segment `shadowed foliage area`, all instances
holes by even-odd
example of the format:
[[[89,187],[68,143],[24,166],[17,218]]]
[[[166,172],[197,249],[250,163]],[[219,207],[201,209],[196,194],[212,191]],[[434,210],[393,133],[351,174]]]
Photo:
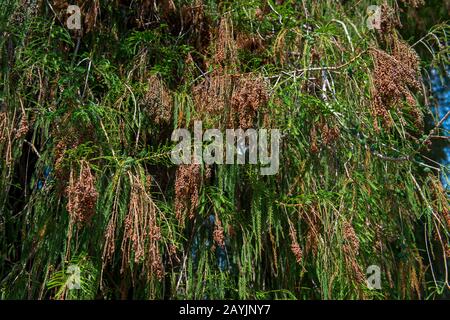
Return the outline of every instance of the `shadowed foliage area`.
[[[424,299],[445,297],[449,292],[448,273],[450,212],[447,192],[440,181],[447,169],[428,156],[436,138],[443,135],[438,118],[432,126],[427,119],[433,119],[427,75],[430,68],[443,71],[449,62],[448,1],[394,0],[379,1],[297,0],[210,0],[126,1],[0,0],[0,299]],[[280,129],[280,167],[275,175],[260,175],[261,164],[172,164],[172,130],[179,128],[193,129],[195,121],[202,121],[203,129]],[[78,4],[81,14],[81,30],[67,28],[67,6]],[[371,290],[366,283],[368,266],[380,267],[381,289]],[[379,29],[367,27],[374,14],[366,9],[377,1],[381,12]],[[74,266],[79,269],[80,287],[72,291]],[[430,8],[440,8],[432,13],[438,18],[430,21]]]

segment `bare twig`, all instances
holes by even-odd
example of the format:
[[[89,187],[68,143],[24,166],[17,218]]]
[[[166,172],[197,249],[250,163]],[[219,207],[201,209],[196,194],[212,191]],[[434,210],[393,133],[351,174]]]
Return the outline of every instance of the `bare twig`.
[[[24,138],[24,142],[28,144],[31,148],[33,151],[38,157],[39,158],[41,157],[40,154],[34,144],[25,139]]]
[[[349,65],[358,59],[365,53],[367,52],[367,49],[362,51],[348,61],[340,65],[334,66],[314,67],[292,70],[293,71],[282,72],[283,74],[288,75],[295,75],[303,73],[309,71],[335,71],[343,68]],[[281,75],[276,75],[268,77],[265,79],[272,79],[277,78]]]

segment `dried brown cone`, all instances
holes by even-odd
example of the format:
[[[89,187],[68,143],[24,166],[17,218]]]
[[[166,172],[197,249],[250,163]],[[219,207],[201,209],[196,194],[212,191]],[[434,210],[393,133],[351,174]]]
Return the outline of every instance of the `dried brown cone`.
[[[158,209],[151,197],[146,191],[146,187],[139,177],[129,173],[131,188],[128,213],[124,221],[124,234],[121,245],[122,257],[122,262],[121,273],[129,266],[132,259],[136,263],[143,263],[148,278],[155,277],[160,280],[164,277],[164,268],[162,262],[162,257],[160,252],[159,243],[161,239],[161,231],[157,219]]]
[[[312,252],[313,255],[316,256],[318,251],[319,240],[320,234],[321,222],[319,214],[314,205],[309,212],[304,212],[307,217],[308,231],[307,229],[305,248],[306,253]]]
[[[407,46],[399,42],[392,56],[380,49],[373,49],[370,51],[374,60],[375,67],[372,74],[373,83],[372,94],[372,113],[377,117],[381,117],[386,125],[390,127],[389,112],[392,108],[400,108],[405,100],[408,103],[414,103],[413,108],[415,104],[411,91],[415,91],[420,89],[420,83],[418,79],[418,64],[416,56],[410,51],[405,53]]]
[[[189,164],[187,165],[180,165],[177,170],[175,184],[175,209],[176,217],[182,227],[184,224],[185,215],[187,212],[190,219],[191,219],[195,216],[195,212],[199,204],[199,194],[202,182],[201,166],[197,164]]]
[[[20,122],[19,127],[16,132],[15,137],[17,139],[19,139],[25,136],[29,130],[29,124],[27,118],[25,114],[23,114]]]
[[[360,266],[357,261],[356,257],[359,253],[359,249],[360,243],[352,224],[347,221],[343,223],[343,233],[344,243],[343,247],[344,257],[347,269],[351,272],[355,279],[358,283],[362,283],[365,281],[365,277]]]
[[[54,165],[55,175],[57,179],[58,185],[62,186],[62,190],[66,188],[66,183],[69,179],[69,169],[65,165],[64,161],[67,149],[68,150],[76,148],[83,142],[83,138],[88,138],[82,135],[87,132],[88,136],[91,129],[82,130],[83,134],[80,134],[81,131],[74,127],[65,125],[61,125],[59,129],[57,125],[56,127],[52,129],[52,136],[59,137],[53,152],[55,161]]]
[[[66,194],[68,198],[68,202],[66,208],[72,220],[79,223],[84,223],[90,220],[95,213],[96,209],[96,204],[98,196],[98,193],[95,188],[95,179],[87,162],[82,161],[80,165],[80,171],[77,179],[72,169],[70,176],[69,184],[66,190]]]
[[[390,37],[393,32],[395,28],[400,27],[401,25],[400,21],[397,15],[395,10],[386,3],[381,4],[381,11],[380,15],[381,19],[380,24],[380,30],[381,34],[386,35],[384,36]]]
[[[445,207],[443,210],[442,214],[446,222],[448,230],[450,230],[450,212],[449,208]]]
[[[245,130],[254,126],[254,122],[256,118],[258,110],[268,103],[269,97],[266,84],[262,78],[242,77],[238,81],[231,98],[232,111],[238,115],[238,119],[239,127]],[[232,116],[231,121],[234,125],[235,120]]]
[[[290,227],[289,234],[291,241],[291,250],[294,255],[296,259],[296,261],[299,265],[302,262],[303,254],[302,250],[298,242],[297,237],[297,232],[295,228],[292,223],[290,223]]]
[[[261,38],[257,36],[248,34],[246,33],[241,32],[237,34],[236,41],[236,45],[238,49],[243,50],[247,50],[253,52],[262,52],[264,49],[263,43]]]
[[[215,47],[214,62],[222,66],[232,66],[237,64],[237,49],[233,34],[233,27],[231,19],[227,16],[223,16],[220,20],[216,42]]]
[[[173,102],[173,98],[170,92],[159,78],[158,76],[152,75],[148,80],[148,85],[149,89],[143,98],[140,103],[141,107],[147,112],[152,120],[157,124],[168,124],[170,121],[172,116]]]
[[[325,145],[329,145],[336,141],[339,138],[340,132],[339,128],[336,126],[329,127],[327,123],[323,122],[319,125],[321,134],[322,142]]]
[[[195,0],[192,4],[182,5],[180,15],[182,19],[185,26],[189,26],[192,31],[191,35],[194,39],[195,47],[198,52],[205,53],[210,43],[211,34],[210,29],[210,24],[206,15],[205,14],[203,0]]]
[[[230,98],[233,90],[234,82],[233,76],[225,74],[222,74],[218,71],[214,71],[212,75],[201,82],[192,89],[196,112],[197,111],[202,117],[208,117],[222,114],[226,109],[230,102]]]
[[[344,252],[349,253],[353,253],[358,256],[359,250],[359,244],[360,246],[359,240],[353,227],[350,222],[344,222],[343,225],[343,233],[345,243],[344,244]]]
[[[213,234],[213,237],[216,244],[223,248],[225,244],[224,237],[224,230],[221,222],[217,214],[216,214],[215,218],[215,222]]]

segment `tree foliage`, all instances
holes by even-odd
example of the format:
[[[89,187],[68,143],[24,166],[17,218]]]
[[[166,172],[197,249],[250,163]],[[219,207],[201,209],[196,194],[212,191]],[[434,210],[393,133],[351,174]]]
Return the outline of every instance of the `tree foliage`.
[[[423,76],[429,66],[448,66],[448,24],[439,24],[413,42],[401,37],[400,8],[420,6],[420,1],[383,1],[380,30],[371,30],[366,25],[368,1],[210,0],[77,1],[82,13],[82,30],[67,29],[66,1],[2,0],[0,16],[0,255],[0,298],[133,299],[209,299],[228,298],[251,299],[353,299],[357,298],[396,299],[433,298],[449,292],[448,274],[450,207],[439,175],[446,169],[425,155],[439,129],[425,130],[425,119],[430,113],[427,84]],[[278,175],[261,176],[257,165],[175,165],[170,162],[171,133],[174,128],[192,128],[194,120],[202,120],[205,128],[278,128],[283,132]],[[377,264],[382,270],[382,290],[367,289],[366,268]],[[82,286],[78,291],[68,290],[68,267],[75,264],[80,267]]]

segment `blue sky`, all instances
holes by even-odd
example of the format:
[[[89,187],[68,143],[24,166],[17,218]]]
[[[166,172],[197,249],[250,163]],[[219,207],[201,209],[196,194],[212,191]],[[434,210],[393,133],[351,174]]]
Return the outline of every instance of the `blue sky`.
[[[438,117],[437,121],[443,117],[450,109],[450,81],[448,76],[444,79],[440,76],[437,70],[433,69],[431,71],[431,81],[433,92],[433,94],[436,99],[434,112]],[[450,168],[450,147],[446,147],[444,150],[446,154],[446,158],[441,162],[447,166],[447,173]],[[448,136],[450,128],[450,118],[448,118],[443,124],[444,131],[443,131],[442,135]],[[447,187],[450,185],[450,181],[446,174],[443,174],[443,182]],[[447,70],[447,75],[450,75],[450,69]]]

